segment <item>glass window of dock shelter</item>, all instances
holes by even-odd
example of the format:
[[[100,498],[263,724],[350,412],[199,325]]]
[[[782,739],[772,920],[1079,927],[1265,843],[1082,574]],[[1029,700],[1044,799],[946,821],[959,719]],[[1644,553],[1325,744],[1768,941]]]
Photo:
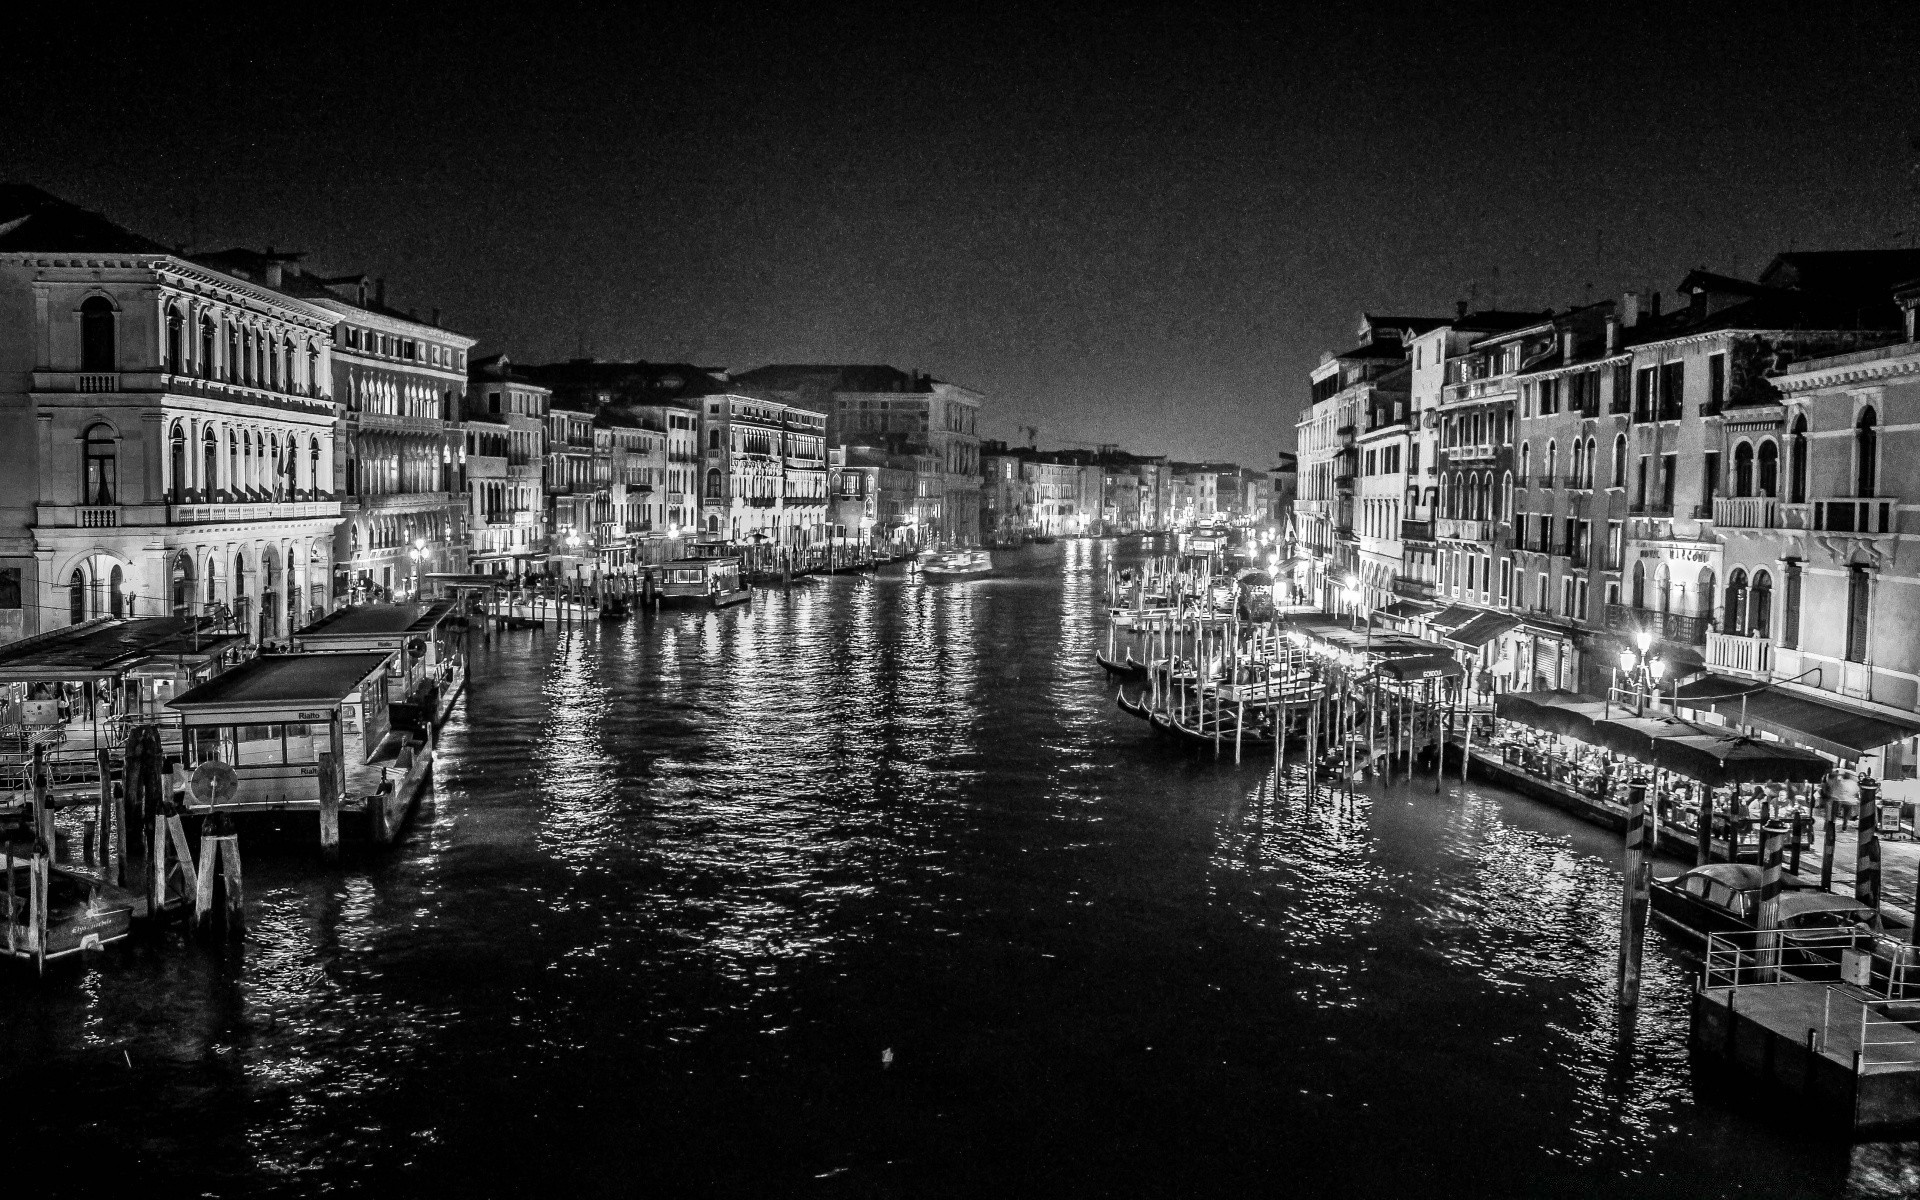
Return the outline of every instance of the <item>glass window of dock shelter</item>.
[[[187,747],[189,767],[215,759],[236,766],[257,766],[316,763],[325,738],[325,727],[304,723],[270,723],[230,726],[195,726],[188,729]]]

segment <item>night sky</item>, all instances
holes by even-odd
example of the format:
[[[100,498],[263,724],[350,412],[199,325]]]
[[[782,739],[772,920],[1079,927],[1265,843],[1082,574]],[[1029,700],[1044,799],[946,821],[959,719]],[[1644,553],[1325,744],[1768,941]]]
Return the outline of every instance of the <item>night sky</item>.
[[[587,353],[748,369],[768,362],[892,362],[985,391],[984,434],[1049,445],[1100,444],[1263,465],[1285,447],[1319,352],[1348,346],[1359,311],[1444,314],[1457,298],[1505,308],[1561,307],[1635,286],[1666,291],[1693,265],[1752,275],[1774,251],[1913,244],[1920,233],[1920,34],[1912,4],[1687,5],[1331,6],[1250,18],[1118,11],[1094,21],[1062,9],[998,18],[984,7],[776,19],[694,4],[606,13],[553,3],[515,24],[475,23],[473,10],[386,12],[316,5],[312,24],[263,26],[201,7],[92,8],[74,25],[13,26],[0,86],[0,169],[168,242],[305,249],[316,270],[384,275],[393,305],[418,308],[525,362]]]

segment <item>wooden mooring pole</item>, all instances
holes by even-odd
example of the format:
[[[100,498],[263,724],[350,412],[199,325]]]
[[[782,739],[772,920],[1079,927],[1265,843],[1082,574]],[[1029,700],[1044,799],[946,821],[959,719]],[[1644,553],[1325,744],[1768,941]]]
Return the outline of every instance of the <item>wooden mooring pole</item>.
[[[1649,897],[1646,877],[1647,865],[1644,841],[1647,782],[1639,777],[1630,782],[1623,868],[1618,1002],[1621,1009],[1637,1009],[1647,906]]]

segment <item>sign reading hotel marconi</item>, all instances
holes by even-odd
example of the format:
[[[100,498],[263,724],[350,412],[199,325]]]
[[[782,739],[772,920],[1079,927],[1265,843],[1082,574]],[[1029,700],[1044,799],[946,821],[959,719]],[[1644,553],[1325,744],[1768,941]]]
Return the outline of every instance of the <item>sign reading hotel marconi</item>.
[[[1638,549],[1638,557],[1643,560],[1659,560],[1705,564],[1711,563],[1718,552],[1718,547],[1703,547],[1688,545],[1664,544],[1647,545],[1642,543]]]

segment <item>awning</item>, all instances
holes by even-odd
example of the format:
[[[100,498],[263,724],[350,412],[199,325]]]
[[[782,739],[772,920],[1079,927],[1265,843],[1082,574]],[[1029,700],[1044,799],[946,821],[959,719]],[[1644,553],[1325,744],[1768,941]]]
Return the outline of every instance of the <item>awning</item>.
[[[1316,561],[1308,556],[1300,555],[1294,555],[1283,561],[1275,570],[1282,572],[1291,572]]]
[[[1469,623],[1481,614],[1481,610],[1462,605],[1451,605],[1431,617],[1429,622],[1434,628],[1444,630],[1456,629]]]
[[[1781,743],[1761,741],[1666,716],[1640,718],[1628,717],[1595,722],[1593,740],[1615,751],[1712,786],[1744,782],[1818,782],[1833,765],[1816,753]]]
[[[1752,682],[1724,676],[1709,675],[1678,688],[1678,699],[1691,707],[1715,712],[1733,723],[1747,725],[1848,760],[1920,733],[1920,720],[1861,710],[1839,703],[1813,699],[1771,685],[1754,691]]]
[[[1377,615],[1395,619],[1406,620],[1417,619],[1430,611],[1429,607],[1410,600],[1398,600],[1378,610]]]
[[[1519,626],[1521,622],[1516,618],[1500,613],[1486,612],[1479,615],[1462,627],[1444,635],[1445,640],[1476,650],[1499,635]]]
[[[1376,673],[1401,682],[1417,681],[1425,679],[1458,678],[1466,673],[1457,659],[1447,655],[1430,654],[1388,659],[1380,662],[1376,668]]]
[[[1556,690],[1543,692],[1519,692],[1501,693],[1495,696],[1495,711],[1500,717],[1541,729],[1591,742],[1595,740],[1592,734],[1593,725],[1605,715],[1609,708],[1605,700],[1580,693]],[[1611,711],[1625,713],[1616,704]]]

